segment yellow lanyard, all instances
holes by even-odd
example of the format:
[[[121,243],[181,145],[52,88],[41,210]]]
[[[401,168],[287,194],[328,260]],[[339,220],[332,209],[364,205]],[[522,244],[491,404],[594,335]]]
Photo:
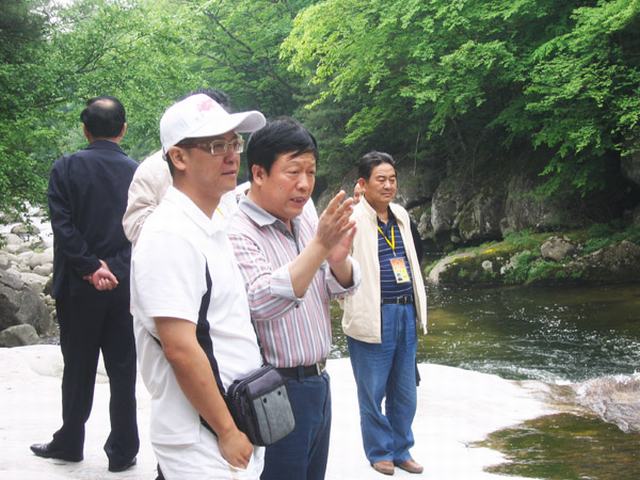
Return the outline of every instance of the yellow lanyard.
[[[391,227],[391,240],[388,239],[388,238],[380,227],[381,226],[377,226],[378,230],[392,250],[394,255],[395,255],[395,229],[393,224]]]

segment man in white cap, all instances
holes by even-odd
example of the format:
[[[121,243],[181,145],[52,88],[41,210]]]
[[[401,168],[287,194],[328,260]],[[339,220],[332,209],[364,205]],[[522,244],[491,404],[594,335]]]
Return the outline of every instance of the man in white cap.
[[[127,207],[122,220],[124,232],[129,241],[135,246],[146,219],[160,203],[172,181],[168,166],[163,157],[163,151],[160,149],[145,159],[136,170],[128,190],[128,198]],[[249,188],[250,184],[248,181],[237,186],[235,190],[223,195],[217,208],[214,218],[229,220],[238,209],[238,201]],[[227,94],[217,89],[199,89],[192,94],[202,93],[210,97],[222,106],[227,112],[231,112],[231,103]],[[317,220],[317,214],[313,200],[310,198],[304,208],[308,215]]]
[[[217,384],[219,378],[225,390],[234,379],[260,366],[261,358],[250,316],[242,279],[227,237],[220,223],[213,222],[212,218],[222,195],[235,187],[243,141],[237,132],[256,131],[265,124],[264,115],[255,111],[230,114],[207,95],[195,94],[173,105],[164,114],[160,123],[161,142],[173,181],[160,204],[145,222],[132,258],[132,307],[140,373],[151,395],[152,411],[150,438],[164,478],[185,480],[210,478],[223,479],[258,479],[263,465],[263,449],[253,447],[246,436],[237,429]],[[218,379],[214,374],[214,357],[218,367]]]

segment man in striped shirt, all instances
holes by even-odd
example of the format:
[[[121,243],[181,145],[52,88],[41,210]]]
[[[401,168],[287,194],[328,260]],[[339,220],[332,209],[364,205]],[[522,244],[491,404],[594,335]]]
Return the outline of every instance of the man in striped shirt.
[[[303,479],[323,479],[326,470],[331,420],[331,401],[328,375],[323,368],[332,343],[329,307],[330,298],[351,293],[359,282],[359,268],[348,255],[355,234],[354,223],[348,218],[352,212],[353,198],[345,199],[344,191],[337,194],[317,221],[304,208],[313,191],[318,153],[315,138],[300,124],[288,117],[268,122],[266,126],[252,135],[247,146],[248,169],[251,179],[250,191],[239,201],[239,210],[231,223],[229,235],[247,290],[250,310],[266,363],[273,365],[288,379],[287,386],[296,421],[296,428],[290,435],[267,448],[262,480]]]

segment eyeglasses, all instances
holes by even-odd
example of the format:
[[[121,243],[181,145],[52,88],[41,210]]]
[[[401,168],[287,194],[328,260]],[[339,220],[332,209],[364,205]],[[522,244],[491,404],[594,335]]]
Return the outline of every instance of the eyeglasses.
[[[178,146],[190,148],[197,147],[210,152],[212,155],[217,156],[224,155],[230,152],[233,153],[242,153],[244,149],[244,140],[240,135],[236,135],[235,139],[228,142],[224,140],[214,140],[207,142],[190,142],[183,144],[178,144]]]

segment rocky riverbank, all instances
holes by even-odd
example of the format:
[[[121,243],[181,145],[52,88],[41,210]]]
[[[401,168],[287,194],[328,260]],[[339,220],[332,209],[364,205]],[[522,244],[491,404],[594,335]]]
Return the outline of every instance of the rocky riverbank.
[[[32,209],[29,213],[30,221],[26,223],[17,221],[13,222],[7,221],[0,229],[0,347],[8,347],[46,342],[57,335],[57,326],[55,320],[55,304],[49,293],[53,264],[53,241],[51,228],[42,211],[38,209]]]
[[[635,221],[625,227],[616,228],[606,224],[597,224],[585,229],[573,230],[562,233],[536,233],[526,230],[506,235],[505,240],[488,242],[479,246],[458,250],[432,263],[425,268],[424,274],[430,284],[452,287],[515,285],[525,284],[530,285],[614,284],[640,282],[640,225]],[[6,222],[0,226],[0,315],[0,347],[6,347],[57,342],[57,324],[55,320],[55,304],[48,291],[52,277],[53,239],[50,224],[41,210],[33,209],[29,214],[29,222]]]

